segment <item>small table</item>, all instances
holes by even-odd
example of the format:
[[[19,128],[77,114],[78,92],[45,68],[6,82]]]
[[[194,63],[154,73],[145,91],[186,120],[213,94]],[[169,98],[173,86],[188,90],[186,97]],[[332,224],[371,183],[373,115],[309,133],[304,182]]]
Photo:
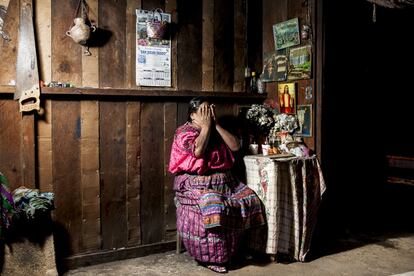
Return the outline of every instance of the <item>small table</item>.
[[[298,157],[282,155],[271,155],[267,156],[259,155],[250,155],[244,157],[244,162],[246,167],[247,185],[254,190],[264,204],[267,220],[267,229],[265,235],[253,232],[250,244],[251,248],[270,254],[284,253],[289,255],[295,260],[304,262],[309,249],[312,235],[316,222],[317,213],[322,196],[326,188],[319,162],[316,156],[308,157]]]

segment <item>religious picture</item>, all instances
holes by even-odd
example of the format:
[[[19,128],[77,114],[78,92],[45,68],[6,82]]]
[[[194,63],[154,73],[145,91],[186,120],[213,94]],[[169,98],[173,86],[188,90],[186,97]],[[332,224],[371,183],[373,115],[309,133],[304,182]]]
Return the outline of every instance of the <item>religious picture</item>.
[[[311,103],[306,105],[297,105],[297,114],[299,125],[298,129],[296,129],[295,134],[295,136],[310,137],[312,136],[312,107]]]
[[[302,47],[291,48],[289,51],[289,65],[288,80],[307,79],[311,78],[311,69],[312,53],[310,44]]]
[[[277,50],[283,49],[285,48],[300,44],[299,27],[299,25],[298,18],[294,18],[287,21],[286,21],[273,25],[273,33],[275,44],[276,51]]]
[[[296,113],[296,83],[279,83],[278,86],[278,94],[280,113],[285,113],[292,114]]]
[[[261,76],[261,80],[264,82],[272,82],[277,81],[276,74],[277,74],[276,67],[277,66],[276,61],[276,55],[275,51],[270,53],[264,53],[263,66],[263,70]]]

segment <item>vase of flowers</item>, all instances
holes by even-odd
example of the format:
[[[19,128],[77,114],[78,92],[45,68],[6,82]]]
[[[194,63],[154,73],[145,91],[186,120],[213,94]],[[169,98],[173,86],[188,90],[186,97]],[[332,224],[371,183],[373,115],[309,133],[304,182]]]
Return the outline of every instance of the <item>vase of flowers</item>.
[[[279,149],[286,151],[286,144],[293,141],[292,135],[298,126],[297,116],[293,114],[279,113],[277,109],[273,109],[267,105],[263,105],[253,104],[246,114],[246,117],[252,125],[256,126],[255,134],[258,135],[258,133],[264,137],[263,141],[258,141],[258,143],[266,141],[271,144],[276,144],[279,140]]]
[[[246,118],[250,124],[251,132],[255,138],[255,142],[260,144],[264,143],[267,139],[269,132],[273,126],[274,122],[273,115],[274,117],[275,111],[271,107],[267,105],[263,105],[253,104],[248,110],[246,114]]]
[[[274,123],[269,133],[269,139],[271,139],[280,138],[281,144],[285,144],[289,142],[293,141],[292,135],[297,128],[298,128],[298,124],[296,115],[281,113],[282,114],[278,114],[273,117],[274,121]]]

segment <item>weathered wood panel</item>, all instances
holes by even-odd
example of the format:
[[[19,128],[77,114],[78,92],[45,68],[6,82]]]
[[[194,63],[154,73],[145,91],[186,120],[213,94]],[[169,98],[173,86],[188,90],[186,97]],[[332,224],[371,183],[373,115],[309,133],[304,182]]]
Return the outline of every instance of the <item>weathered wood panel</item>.
[[[80,252],[82,240],[82,212],[81,189],[80,150],[81,125],[80,110],[80,103],[75,101],[52,101],[51,108],[54,112],[51,116],[52,118],[52,170],[56,209],[55,213],[55,220],[62,226],[60,231],[56,233],[60,252],[59,255],[66,256]],[[65,82],[70,82],[77,86],[81,85],[82,80],[81,73],[82,69],[81,58],[82,50],[80,46],[72,41],[65,33],[73,20],[73,14],[77,5],[77,1],[74,0],[70,1],[51,1],[52,26],[51,33],[53,38],[51,48],[52,63],[51,72],[51,80]]]
[[[0,109],[2,114],[0,117],[0,129],[1,127],[0,136],[0,171],[5,175],[9,182],[12,189],[19,187],[22,182],[21,162],[21,158],[20,154],[21,150],[20,145],[20,139],[21,119],[18,110],[18,102],[11,99],[6,100],[2,99],[0,103]]]
[[[247,21],[246,12],[246,6],[247,0],[234,0],[234,45],[233,49],[234,53],[234,73],[233,77],[234,81],[233,86],[233,91],[239,92],[241,91],[245,91],[245,86],[244,69],[247,64],[247,30],[246,25]]]
[[[203,0],[202,15],[203,18],[202,23],[202,72],[202,91],[214,91],[214,5],[215,1],[211,0]]]
[[[34,138],[35,129],[34,114],[19,114],[21,117],[20,142],[21,144],[20,148],[21,160],[21,167],[22,179],[20,184],[28,188],[36,188],[36,181],[35,174],[36,176],[35,153],[35,136]]]
[[[81,86],[82,82],[81,76],[82,68],[81,59],[82,51],[82,47],[74,42],[70,37],[66,36],[66,32],[70,26],[73,20],[73,14],[76,9],[78,1],[74,0],[66,1],[52,1],[52,38],[53,36],[52,45],[52,81],[69,82],[76,86]]]
[[[100,197],[100,186],[99,169],[100,171],[99,154],[100,150],[99,145],[99,101],[81,101],[81,127],[80,150],[81,191],[82,209],[82,251],[87,252],[99,250],[101,245]]]
[[[233,1],[226,1],[216,0],[214,4],[214,89],[220,91],[233,91],[234,71],[234,56],[233,52],[234,44],[234,21],[232,20],[234,15],[234,8]]]
[[[264,0],[260,0],[250,1],[247,0],[248,7],[247,8],[247,28],[248,54],[248,64],[252,71],[261,72],[262,68],[262,51],[263,47],[261,42],[263,35],[267,35],[272,36],[272,31],[268,32],[261,27],[265,27],[262,23],[263,13],[266,11],[272,14],[273,19],[284,12],[284,9],[280,9],[268,10],[264,6]],[[266,1],[269,2],[282,3],[285,1],[281,1]],[[272,26],[266,26],[267,28],[271,30]]]
[[[11,0],[8,5],[6,16],[4,20],[3,31],[9,36],[10,40],[8,41],[1,38],[0,41],[0,59],[1,63],[0,70],[0,85],[10,85],[16,78],[16,65],[18,38],[19,14],[19,0]]]
[[[163,240],[165,227],[164,222],[164,156],[163,152],[164,142],[162,138],[164,135],[164,126],[163,103],[142,103],[141,108],[141,157],[141,214],[142,244],[149,244]]]
[[[179,28],[177,45],[178,65],[179,69],[177,73],[179,90],[201,90],[202,80],[202,14],[202,0],[193,0],[191,1],[178,1],[177,6],[179,14],[178,18]]]
[[[101,188],[101,212],[102,234],[102,247],[106,249],[126,247],[127,243],[127,218],[126,195],[126,148],[125,144],[126,134],[126,102],[100,102],[100,140]],[[126,74],[125,61],[126,54],[125,50],[126,42],[126,19],[125,14],[127,5],[126,0],[116,2],[110,1],[100,1],[98,6],[100,27],[111,32],[111,36],[109,40],[100,50],[99,59],[100,87],[125,87],[125,78]]]
[[[138,88],[136,85],[136,14],[136,9],[141,9],[141,0],[127,0],[126,15],[126,83],[128,88],[134,87]]]
[[[99,23],[101,28],[111,33],[109,40],[104,46],[100,48],[99,60],[100,68],[99,66],[100,84],[101,87],[115,87],[113,88],[125,87],[126,81],[126,36],[125,32],[126,28],[126,0],[112,1],[108,1],[100,0],[98,8],[99,12]]]
[[[93,252],[100,249],[102,240],[101,233],[100,185],[99,140],[99,101],[88,101],[86,100],[81,102],[81,138],[80,143],[81,165],[81,183],[82,205],[82,252]],[[82,55],[82,85],[88,87],[99,87],[99,49],[96,47],[90,47],[91,56]],[[98,18],[94,18],[98,13],[98,0],[89,0],[88,3],[90,14],[90,19],[98,24]]]
[[[126,149],[125,145],[126,125],[126,106],[125,102],[100,102],[100,153],[101,175],[100,179],[101,183],[101,213],[103,248],[107,249],[125,247],[127,244],[126,191]]]
[[[141,162],[140,131],[141,130],[140,123],[140,102],[127,102],[126,111],[126,171],[127,177],[126,181],[127,188],[126,186],[127,214],[128,240],[128,246],[132,246],[141,244],[141,205],[140,207],[141,199]]]
[[[38,185],[41,191],[53,192],[52,157],[52,126],[51,119],[52,113],[51,106],[52,108],[51,100],[45,100],[41,103],[44,110],[43,116],[37,117],[37,156],[38,178]],[[51,69],[52,71],[51,55],[51,0],[46,0],[42,1],[38,1],[35,6],[35,14],[40,14],[43,16],[35,16],[35,27],[37,43],[37,47],[39,60],[39,78],[46,83],[51,82]]]
[[[81,181],[80,158],[80,145],[81,129],[80,106],[79,102],[73,101],[52,101],[52,110],[56,111],[52,117],[52,143],[53,165],[53,180],[56,210],[54,211],[55,219],[62,227],[62,231],[56,233],[56,240],[62,255],[67,256],[78,253],[81,247],[82,223]]]
[[[165,223],[165,227],[167,231],[171,231],[176,229],[176,217],[175,212],[176,208],[174,203],[174,199],[173,182],[174,178],[172,174],[168,172],[168,169],[170,157],[172,143],[174,138],[174,134],[177,126],[177,104],[173,102],[164,103],[164,140],[163,138],[164,144],[164,203]]]

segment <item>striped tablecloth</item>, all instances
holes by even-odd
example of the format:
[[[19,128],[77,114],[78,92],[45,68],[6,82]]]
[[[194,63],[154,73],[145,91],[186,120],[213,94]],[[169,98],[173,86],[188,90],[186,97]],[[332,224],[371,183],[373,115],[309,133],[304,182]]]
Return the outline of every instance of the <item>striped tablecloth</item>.
[[[255,249],[271,254],[281,253],[288,254],[295,260],[303,262],[309,250],[312,234],[316,221],[318,208],[323,194],[326,188],[319,162],[316,156],[304,158],[300,157],[289,157],[253,155],[243,157],[246,167],[247,185],[255,191],[262,201],[265,207],[267,219],[267,233],[253,233],[250,246]]]

